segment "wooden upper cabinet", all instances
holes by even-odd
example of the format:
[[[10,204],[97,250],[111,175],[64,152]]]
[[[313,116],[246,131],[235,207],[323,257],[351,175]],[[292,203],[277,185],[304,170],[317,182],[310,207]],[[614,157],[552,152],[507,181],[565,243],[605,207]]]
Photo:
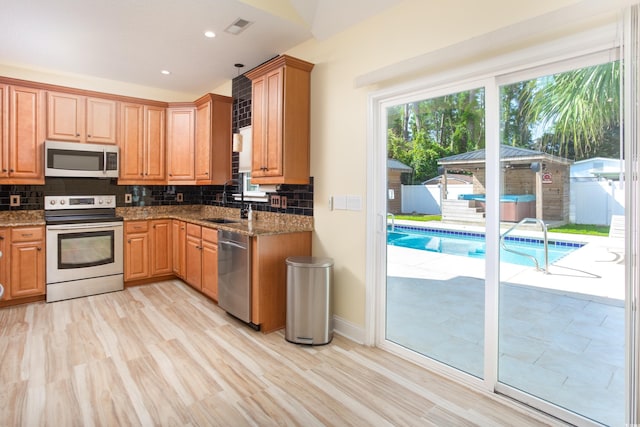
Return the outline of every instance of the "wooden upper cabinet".
[[[80,142],[113,144],[117,143],[117,111],[118,105],[116,101],[79,95],[56,92],[47,92],[47,139]]]
[[[0,84],[0,179],[8,177],[9,163],[9,137],[8,133],[9,125],[9,106],[8,102],[9,96],[9,89],[7,85]]]
[[[212,94],[208,94],[196,101],[195,165],[195,178],[197,184],[207,184],[222,185],[232,177],[231,165],[232,155],[231,151],[232,141],[232,110],[233,98]]]
[[[256,184],[305,184],[309,183],[310,167],[310,75],[313,64],[286,55],[282,55],[250,71],[246,75],[252,82],[252,182]]]
[[[144,110],[145,122],[144,144],[145,150],[145,181],[154,181],[158,183],[163,183],[166,178],[166,171],[165,154],[166,146],[165,125],[166,109],[162,107],[149,106],[145,106]]]
[[[120,110],[120,135],[119,139],[120,155],[120,161],[119,184],[156,183],[163,183],[165,179],[165,134],[164,130],[165,122],[165,109],[161,107],[149,106],[133,103],[122,103]]]
[[[118,104],[116,101],[97,98],[87,98],[86,105],[86,128],[87,142],[94,143],[115,144],[117,141],[117,132]]]
[[[180,108],[169,108],[167,111],[168,116],[167,135],[167,159],[168,183],[179,181],[195,181],[194,163],[195,159],[195,108],[191,107],[184,107]]]
[[[4,86],[2,92],[8,92],[8,99],[7,94],[3,94],[2,108],[2,144],[0,157],[1,159],[0,182],[6,184],[44,184],[43,164],[44,120],[43,112],[44,102],[43,92],[37,89],[17,86]]]

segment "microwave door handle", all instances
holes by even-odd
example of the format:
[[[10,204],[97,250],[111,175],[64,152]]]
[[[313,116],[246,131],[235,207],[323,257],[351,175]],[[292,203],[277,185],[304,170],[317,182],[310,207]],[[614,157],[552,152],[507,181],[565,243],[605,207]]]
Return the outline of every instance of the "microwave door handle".
[[[105,174],[106,176],[107,170],[107,155],[106,150],[107,149],[103,148],[103,174]]]

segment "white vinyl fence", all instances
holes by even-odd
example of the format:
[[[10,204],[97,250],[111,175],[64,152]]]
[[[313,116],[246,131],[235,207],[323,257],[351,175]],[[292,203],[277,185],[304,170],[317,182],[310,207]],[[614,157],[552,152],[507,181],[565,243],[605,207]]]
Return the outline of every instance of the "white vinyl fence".
[[[623,183],[616,181],[571,181],[570,197],[570,222],[578,224],[610,225],[612,215],[624,215],[624,192]]]
[[[572,181],[570,189],[570,222],[578,224],[610,225],[611,216],[624,214],[624,191],[620,182],[612,181]],[[441,214],[440,197],[440,185],[401,185],[402,213]],[[449,185],[447,198],[456,200],[459,194],[468,194],[473,192],[472,184],[466,185]]]

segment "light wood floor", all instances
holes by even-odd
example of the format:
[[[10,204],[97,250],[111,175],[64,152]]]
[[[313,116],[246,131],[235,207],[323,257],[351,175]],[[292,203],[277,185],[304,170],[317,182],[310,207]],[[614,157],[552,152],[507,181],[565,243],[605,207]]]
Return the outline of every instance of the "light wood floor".
[[[553,420],[545,422],[509,408],[493,399],[473,392],[379,349],[364,347],[336,335],[330,345],[313,347],[298,346],[285,341],[282,332],[266,335],[256,332],[227,315],[214,304],[178,280],[137,287],[114,293],[49,304],[39,303],[0,309],[0,426],[68,426],[163,425],[189,426],[350,425],[358,426],[417,425],[453,426],[457,425],[510,426],[551,425]]]

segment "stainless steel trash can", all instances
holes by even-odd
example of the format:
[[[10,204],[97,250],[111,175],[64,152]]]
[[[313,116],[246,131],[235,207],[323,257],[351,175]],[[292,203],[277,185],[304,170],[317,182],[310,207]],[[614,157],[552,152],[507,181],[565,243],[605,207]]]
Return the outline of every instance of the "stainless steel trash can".
[[[333,262],[332,258],[307,257],[290,257],[286,259],[287,271],[287,303],[285,339],[290,342],[301,344],[320,345],[329,343],[333,336],[332,286],[333,278]]]

